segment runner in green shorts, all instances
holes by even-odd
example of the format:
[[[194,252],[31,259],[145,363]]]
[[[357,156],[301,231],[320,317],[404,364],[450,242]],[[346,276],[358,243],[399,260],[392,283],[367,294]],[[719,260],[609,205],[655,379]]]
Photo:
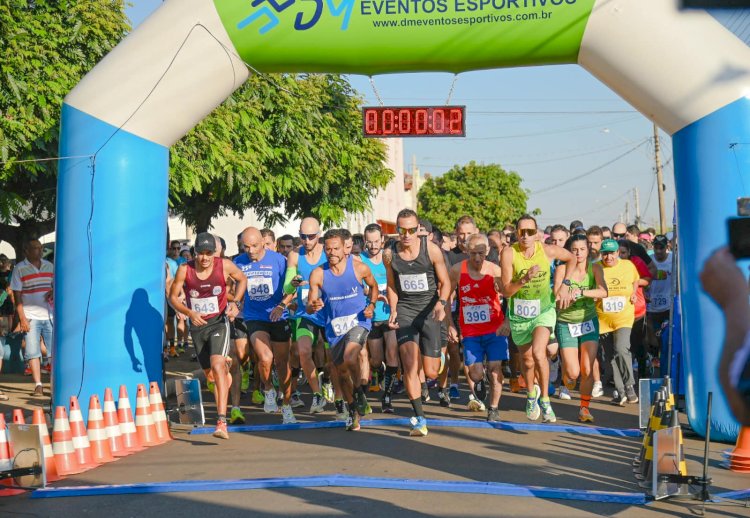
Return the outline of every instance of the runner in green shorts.
[[[574,301],[567,309],[560,309],[556,328],[563,362],[563,379],[569,390],[575,387],[576,381],[580,373],[581,379],[580,389],[581,401],[579,413],[579,422],[591,422],[595,421],[589,410],[594,379],[592,375],[599,342],[599,323],[594,299],[606,298],[608,293],[601,264],[590,263],[588,259],[590,252],[586,235],[577,234],[570,237],[564,247],[574,255],[576,263],[572,270],[567,267],[558,267],[555,276],[555,292],[568,290],[572,294]]]
[[[556,322],[555,299],[550,280],[550,264],[555,258],[572,270],[575,264],[575,257],[561,246],[543,244],[539,241],[536,221],[531,215],[524,215],[516,223],[518,242],[502,251],[501,260],[503,295],[509,299],[509,318],[512,337],[522,355],[524,376],[528,390],[527,394],[526,415],[531,420],[536,420],[542,415],[543,422],[556,422],[556,417],[549,402],[549,365],[547,357],[547,345]],[[559,290],[557,298],[562,308],[568,307],[572,300],[570,290]],[[539,374],[539,384],[535,384],[535,369]]]

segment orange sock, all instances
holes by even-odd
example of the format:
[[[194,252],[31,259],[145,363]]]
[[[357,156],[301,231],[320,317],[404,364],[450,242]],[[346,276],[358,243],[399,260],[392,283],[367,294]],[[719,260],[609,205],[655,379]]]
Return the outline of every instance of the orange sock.
[[[581,402],[580,406],[588,408],[590,403],[591,397],[590,395],[581,395]]]

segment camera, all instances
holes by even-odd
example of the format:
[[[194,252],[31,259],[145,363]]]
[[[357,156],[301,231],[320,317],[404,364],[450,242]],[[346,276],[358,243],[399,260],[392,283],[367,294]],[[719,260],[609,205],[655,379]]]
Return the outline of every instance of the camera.
[[[738,217],[728,219],[729,247],[731,252],[736,259],[743,259],[750,258],[750,198],[746,197],[737,199],[737,211]]]

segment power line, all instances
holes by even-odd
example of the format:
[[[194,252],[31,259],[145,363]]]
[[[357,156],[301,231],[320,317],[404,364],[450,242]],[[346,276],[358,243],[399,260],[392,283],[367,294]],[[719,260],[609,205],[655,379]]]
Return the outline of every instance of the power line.
[[[489,137],[467,137],[459,138],[463,141],[475,141],[494,140],[505,139],[522,138],[536,136],[566,133],[585,130],[595,128],[600,128],[603,124],[612,125],[630,121],[637,119],[637,117],[627,117],[629,118],[620,119],[608,122],[602,122],[595,124],[574,127],[540,132],[510,135],[505,135]]]
[[[469,110],[468,113],[472,115],[588,115],[611,114],[626,114],[640,113],[636,110],[613,110],[605,111],[601,110],[587,111],[580,110],[574,111],[479,111]]]

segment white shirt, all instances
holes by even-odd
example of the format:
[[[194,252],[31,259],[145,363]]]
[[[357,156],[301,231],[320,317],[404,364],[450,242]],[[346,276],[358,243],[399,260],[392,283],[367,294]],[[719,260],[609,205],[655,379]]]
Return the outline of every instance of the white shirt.
[[[667,278],[662,280],[652,279],[651,283],[648,289],[650,299],[647,308],[648,312],[659,312],[668,311],[672,305],[671,287],[672,283],[672,257],[670,252],[664,262],[657,261],[653,256],[653,260],[658,270],[667,272]]]
[[[46,299],[47,293],[52,289],[54,276],[52,263],[41,258],[41,268],[37,268],[26,259],[16,265],[12,273],[10,288],[15,291],[22,293],[21,298],[24,314],[27,320],[46,320],[51,319],[50,306]]]

